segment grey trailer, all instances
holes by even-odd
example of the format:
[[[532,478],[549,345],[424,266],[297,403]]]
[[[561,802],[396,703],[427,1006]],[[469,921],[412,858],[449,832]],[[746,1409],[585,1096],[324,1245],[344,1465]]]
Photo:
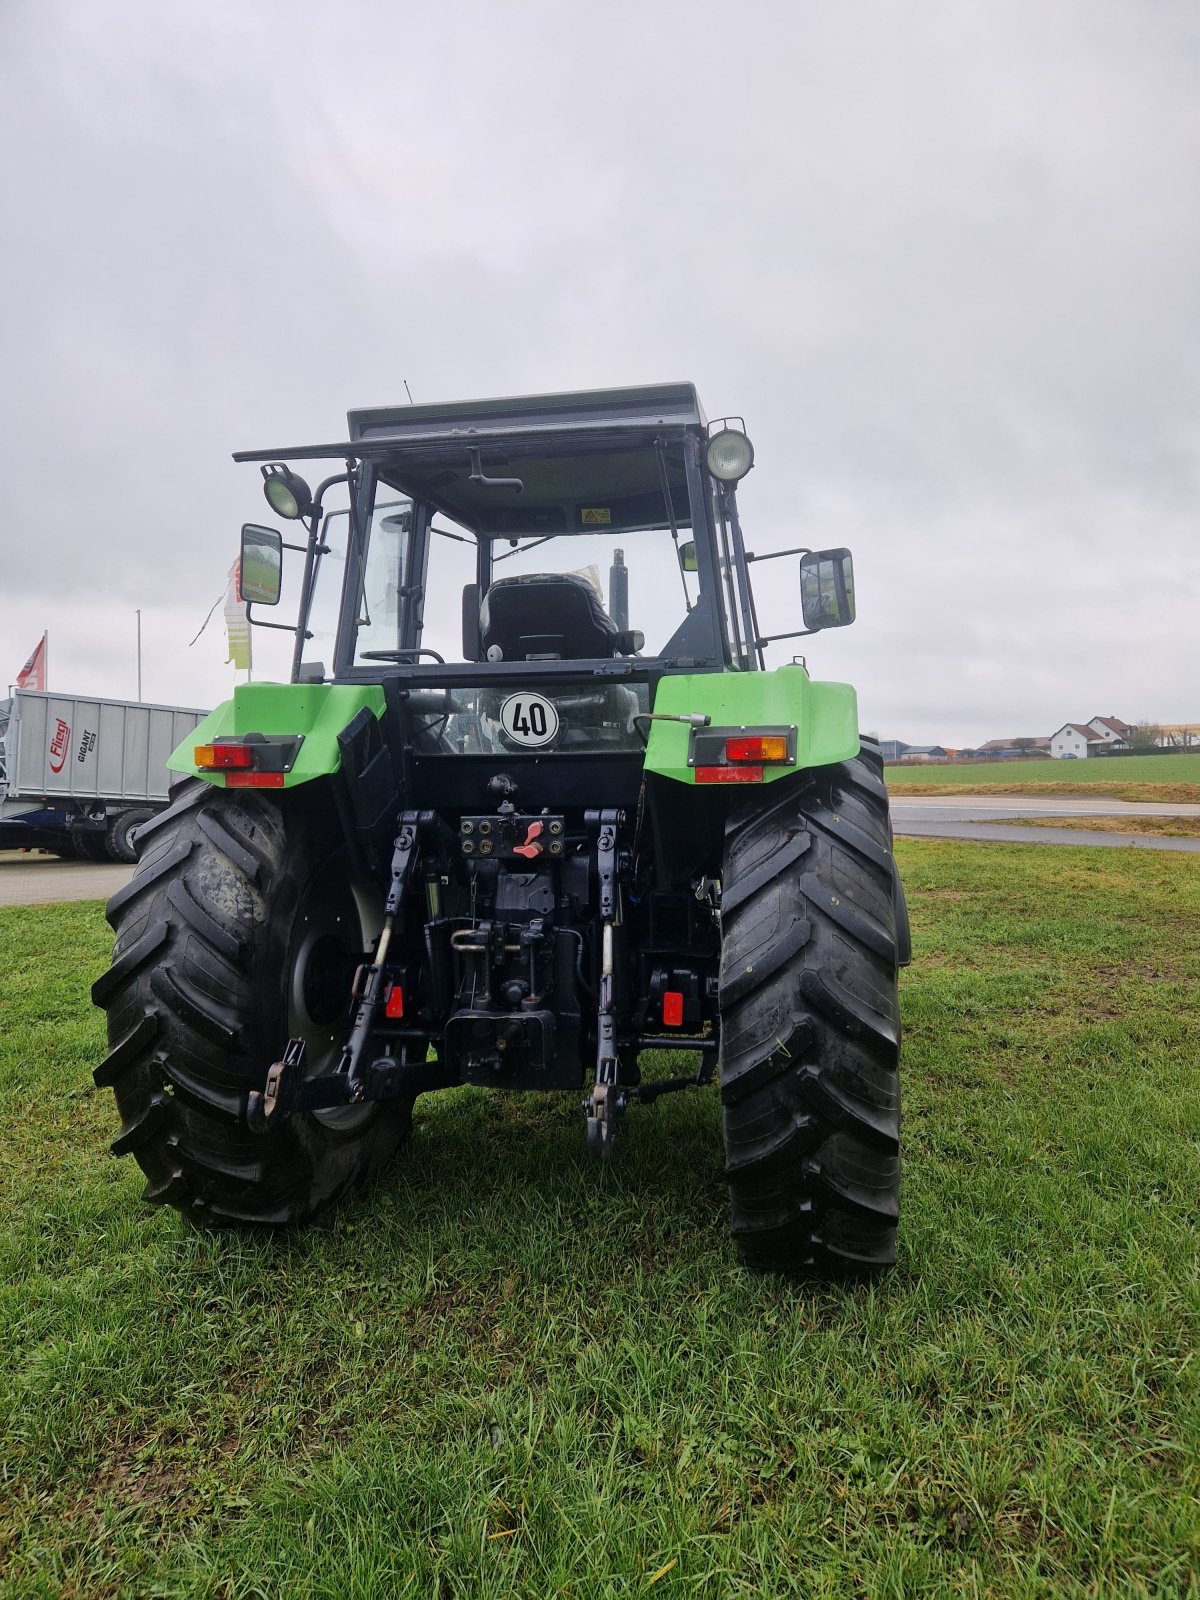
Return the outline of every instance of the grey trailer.
[[[135,860],[134,831],[166,803],[170,778],[166,760],[207,713],[199,709],[20,690],[0,705],[0,847],[38,846],[97,859]]]

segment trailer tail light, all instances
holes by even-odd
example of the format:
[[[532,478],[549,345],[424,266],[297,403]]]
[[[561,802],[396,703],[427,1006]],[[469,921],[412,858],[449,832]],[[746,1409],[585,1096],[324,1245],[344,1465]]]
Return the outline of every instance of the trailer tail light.
[[[662,1019],[664,1026],[675,1027],[682,1026],[684,1018],[684,996],[682,991],[669,990],[664,992],[662,1004]]]
[[[742,734],[725,738],[725,757],[731,765],[748,764],[785,764],[789,755],[787,735],[779,734]]]
[[[282,788],[285,784],[285,774],[281,771],[276,772],[242,771],[231,771],[226,773],[225,783],[227,788]]]
[[[250,746],[239,743],[214,743],[214,744],[195,746],[194,751],[194,760],[196,767],[205,770],[216,770],[243,769],[252,767],[254,763],[254,751]]]
[[[695,768],[695,780],[697,784],[738,784],[762,782],[763,770],[761,766],[706,766]]]
[[[393,984],[388,986],[385,1004],[385,1014],[389,1019],[396,1020],[402,1019],[404,1014],[404,998],[402,986],[398,984]]]

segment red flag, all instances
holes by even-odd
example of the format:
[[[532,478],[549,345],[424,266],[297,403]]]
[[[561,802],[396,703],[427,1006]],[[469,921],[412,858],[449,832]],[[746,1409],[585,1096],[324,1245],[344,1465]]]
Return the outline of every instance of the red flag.
[[[21,690],[31,690],[44,691],[46,687],[47,635],[45,632],[16,679],[16,689]]]

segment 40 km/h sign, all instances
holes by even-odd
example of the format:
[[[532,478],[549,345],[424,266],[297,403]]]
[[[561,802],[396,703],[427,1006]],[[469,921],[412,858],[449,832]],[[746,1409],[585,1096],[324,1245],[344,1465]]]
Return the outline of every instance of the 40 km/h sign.
[[[540,747],[550,743],[557,735],[559,728],[559,717],[554,704],[543,696],[529,693],[519,693],[509,696],[503,703],[500,710],[500,720],[503,731],[511,740],[528,747]]]

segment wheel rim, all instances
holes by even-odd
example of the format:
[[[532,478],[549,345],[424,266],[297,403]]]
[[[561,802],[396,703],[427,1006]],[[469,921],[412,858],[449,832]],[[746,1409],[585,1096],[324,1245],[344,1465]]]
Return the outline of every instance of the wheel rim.
[[[301,1037],[305,1041],[307,1074],[314,1077],[335,1068],[349,1027],[349,991],[355,969],[376,938],[381,922],[377,899],[351,882],[348,856],[340,850],[313,871],[295,917],[288,963],[287,1037]],[[336,1131],[356,1130],[375,1113],[374,1105],[335,1107],[310,1114],[325,1126]]]

